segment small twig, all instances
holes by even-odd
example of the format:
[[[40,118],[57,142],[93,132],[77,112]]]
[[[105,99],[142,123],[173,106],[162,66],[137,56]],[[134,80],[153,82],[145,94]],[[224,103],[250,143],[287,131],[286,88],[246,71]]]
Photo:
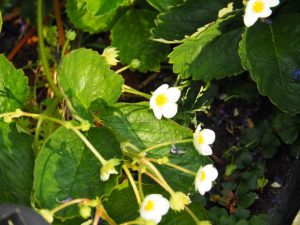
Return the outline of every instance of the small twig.
[[[64,30],[62,22],[60,7],[59,1],[58,0],[54,0],[54,11],[56,19],[56,21],[59,33],[60,43],[62,47],[65,45],[65,37]]]
[[[36,28],[34,27],[30,29],[30,30],[17,44],[8,55],[7,57],[10,62],[15,56],[24,46],[27,42],[29,38],[33,36],[36,31]]]

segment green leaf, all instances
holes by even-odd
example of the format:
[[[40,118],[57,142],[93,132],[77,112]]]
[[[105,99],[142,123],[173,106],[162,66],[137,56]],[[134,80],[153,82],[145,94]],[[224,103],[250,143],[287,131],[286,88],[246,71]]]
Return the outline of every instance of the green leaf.
[[[116,104],[116,108],[111,107],[101,110],[100,118],[104,124],[109,127],[122,139],[129,142],[142,150],[148,147],[165,142],[192,138],[192,131],[189,129],[181,126],[171,120],[157,120],[150,109],[147,103],[140,103],[132,104],[121,103]],[[210,161],[208,157],[200,156],[191,143],[186,144],[177,144],[174,146],[161,147],[148,152],[149,155],[156,158],[160,158],[164,156],[168,156],[171,162],[196,172],[200,166],[206,164]],[[171,186],[179,190],[186,192],[190,191],[193,186],[194,177],[165,166],[157,166],[165,177]],[[170,154],[171,148],[175,148],[184,154],[177,155],[171,152]]]
[[[189,129],[181,126],[171,120],[164,119],[160,120],[157,120],[150,109],[148,103],[144,102],[139,103],[119,103],[115,104],[115,107],[109,107],[102,109],[100,115],[99,113],[100,118],[104,124],[114,130],[115,133],[125,141],[128,141],[133,144],[141,150],[154,145],[169,141],[173,141],[192,138],[192,131]],[[170,152],[170,146],[166,147],[162,147],[151,151],[152,154],[165,155]],[[183,151],[187,151],[191,149],[191,144],[178,144],[177,147]]]
[[[30,197],[32,188],[33,178],[34,156],[32,145],[33,137],[27,134],[18,132],[14,123],[8,124],[4,122],[0,121],[0,150],[1,148],[0,157],[0,202],[3,203],[17,203],[21,204],[30,205]]]
[[[166,11],[170,8],[177,5],[182,3],[185,0],[147,0],[147,2],[159,11],[162,12]]]
[[[128,0],[113,0],[115,1],[107,0],[85,0],[87,5],[87,9],[92,15],[99,16],[101,15],[110,13],[115,10]]]
[[[58,83],[69,102],[73,113],[85,119],[89,118],[88,109],[92,103],[101,102],[109,104],[112,104],[116,102],[121,94],[121,91],[123,83],[123,78],[110,69],[104,57],[100,56],[97,52],[83,48],[81,49],[75,50],[65,56],[58,70]]]
[[[240,207],[247,208],[251,206],[254,202],[256,198],[256,194],[252,192],[248,192],[240,188],[238,188],[236,195],[237,195],[238,201],[238,206]]]
[[[36,159],[36,166],[34,172],[34,196],[36,200],[42,208],[51,209],[59,205],[61,201],[71,198],[73,199],[80,198],[96,198],[94,197],[110,194],[111,190],[117,183],[118,175],[112,175],[108,181],[104,182],[100,181],[100,169],[102,165],[74,132],[63,127],[55,131],[42,148]],[[87,135],[89,140],[105,159],[109,159],[114,157],[121,158],[121,152],[119,143],[111,132],[105,128],[91,128]],[[57,215],[63,218],[78,216],[78,207],[69,207]]]
[[[274,120],[273,123],[274,128],[277,133],[282,141],[286,144],[292,144],[298,137],[298,132],[295,117],[292,116],[287,114],[281,113],[277,115]]]
[[[173,7],[172,7],[166,12],[160,13],[155,21],[156,27],[151,30],[153,40],[154,39],[164,42],[179,40],[183,40],[186,35],[190,35],[194,33],[198,28],[203,26],[217,19],[218,17],[218,11],[222,8],[228,4],[226,0],[213,1],[209,0],[188,0],[183,2],[183,4]]]
[[[124,64],[130,64],[133,59],[138,59],[140,62],[140,67],[137,69],[142,72],[151,71],[155,71],[159,70],[161,62],[165,59],[167,54],[169,50],[168,46],[154,41],[149,39],[150,37],[150,28],[154,26],[154,20],[157,13],[147,10],[130,10],[120,18],[113,28],[111,32],[112,46],[116,47],[119,52],[120,61]]]
[[[241,38],[241,34],[244,28],[239,26],[241,26],[241,20],[239,15],[231,15],[223,19],[219,19],[214,23],[210,25],[204,30],[200,30],[185,40],[181,45],[177,46],[169,56],[171,65],[173,63],[173,71],[178,74],[184,79],[191,76],[195,80],[202,80],[207,82],[213,79],[219,79],[224,77],[238,74],[243,71],[241,65],[239,56],[237,52],[239,43]]]
[[[116,16],[118,12],[117,10],[111,10],[105,14],[99,15],[93,14],[99,11],[100,13],[104,13],[105,10],[98,8],[95,7],[91,12],[87,9],[91,7],[86,1],[87,0],[67,0],[66,7],[66,11],[69,18],[71,22],[75,27],[83,30],[90,33],[95,33],[109,30],[113,23]],[[98,7],[101,6],[97,4]]]
[[[22,70],[18,70],[8,61],[4,55],[0,55],[0,113],[14,111],[19,108],[23,107],[27,100],[29,92],[29,88],[27,84],[28,80],[24,74]]]
[[[300,61],[300,55],[297,46],[300,46],[300,41],[299,37],[300,33],[300,24],[294,22],[300,20],[300,14],[292,13],[288,14],[279,15],[272,20],[272,24],[268,24],[259,22],[252,27],[246,30],[241,41],[240,46],[239,53],[241,57],[243,66],[249,71],[251,76],[257,83],[258,89],[261,94],[270,98],[271,102],[277,106],[282,110],[292,113],[300,112],[300,102],[298,97],[300,94],[300,84],[297,78],[294,78],[295,69],[299,69]]]

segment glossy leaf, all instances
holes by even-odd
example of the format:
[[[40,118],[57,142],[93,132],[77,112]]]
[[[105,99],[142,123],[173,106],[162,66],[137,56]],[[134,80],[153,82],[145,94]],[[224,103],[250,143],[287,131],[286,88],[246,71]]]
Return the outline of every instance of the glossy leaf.
[[[117,15],[117,11],[116,10],[110,11],[105,14],[99,15],[97,15],[93,14],[99,10],[101,14],[101,10],[96,8],[91,12],[88,9],[88,5],[85,0],[67,0],[66,7],[66,11],[69,18],[71,22],[75,27],[83,30],[90,33],[95,33],[109,30],[114,21],[115,16]]]
[[[192,138],[192,131],[170,120],[157,120],[150,110],[148,105],[143,103],[129,104],[121,103],[116,105],[116,108],[111,107],[106,109],[101,110],[100,117],[104,124],[109,127],[125,142],[127,141],[139,148],[141,150],[154,145],[166,142]],[[183,144],[170,145],[152,150],[147,153],[154,158],[160,158],[167,155],[171,161],[181,166],[196,172],[200,166],[210,162],[207,157],[200,156],[191,143]],[[193,184],[194,180],[194,177],[165,166],[159,166],[161,171],[171,186],[179,190],[187,192],[194,190]]]
[[[86,119],[89,118],[88,108],[90,107],[91,103],[102,102],[109,104],[115,103],[121,94],[121,90],[123,83],[123,78],[110,69],[104,57],[100,56],[97,52],[86,49],[79,49],[71,52],[64,58],[59,68],[58,75],[58,83],[69,102],[70,107],[74,114]]]
[[[112,175],[108,181],[104,182],[100,181],[100,169],[102,165],[98,160],[85,145],[74,132],[65,128],[60,128],[53,134],[43,146],[36,160],[36,165],[34,173],[34,196],[36,200],[42,208],[51,209],[59,205],[59,202],[67,199],[84,198],[92,198],[109,194],[111,190],[117,183],[117,175]],[[114,136],[108,129],[102,128],[92,128],[86,136],[89,140],[105,159],[109,159],[114,157],[121,158],[121,152],[119,143]],[[57,215],[64,218],[73,217],[78,214],[78,207],[70,207]]]
[[[0,203],[15,203],[27,205],[30,205],[30,197],[32,188],[33,178],[34,156],[32,145],[33,137],[27,134],[18,132],[14,123],[8,124],[1,121],[0,124],[0,169]]]
[[[99,16],[105,14],[111,13],[111,12],[116,10],[119,7],[125,2],[129,0],[113,0],[115,1],[107,0],[85,0],[85,1],[87,5],[87,9],[92,15]]]
[[[14,111],[19,108],[23,107],[27,100],[28,94],[29,93],[28,80],[25,76],[22,70],[18,70],[8,61],[4,55],[0,55],[0,113]]]
[[[300,84],[297,72],[299,70],[300,60],[300,56],[298,50],[300,45],[300,41],[299,37],[300,33],[300,25],[293,21],[300,21],[300,14],[293,13],[287,14],[279,15],[272,20],[272,24],[268,24],[259,22],[245,32],[242,39],[239,52],[241,57],[243,66],[249,71],[252,78],[257,82],[257,86],[260,93],[265,96],[268,96],[273,104],[277,105],[281,110],[293,113],[300,112],[300,102],[298,97],[300,94]]]
[[[204,30],[200,30],[187,39],[180,45],[174,48],[173,52],[169,55],[170,61],[173,65],[173,71],[178,74],[184,79],[191,76],[195,80],[203,80],[207,82],[213,79],[217,79],[237,74],[243,71],[238,53],[238,45],[244,28],[241,25],[241,19],[235,15],[231,15],[226,18],[218,20],[209,26]]]
[[[184,0],[147,0],[147,2],[159,11],[162,12],[166,11],[170,8],[177,5],[181,4]]]
[[[164,42],[172,41],[177,40],[182,40],[186,35],[190,35],[197,31],[198,28],[203,26],[213,21],[218,18],[218,11],[225,6],[226,6],[227,2],[226,0],[213,1],[207,0],[187,0],[180,5],[170,8],[169,10],[158,15],[157,19],[155,21],[156,27],[151,30],[152,38]]]
[[[157,13],[147,10],[130,10],[120,18],[113,28],[111,32],[112,46],[116,47],[119,52],[120,60],[123,64],[130,64],[133,59],[138,59],[140,62],[140,67],[137,69],[142,72],[151,71],[155,71],[159,70],[161,62],[165,59],[168,52],[168,46],[154,41],[149,39],[150,37],[150,28],[154,26],[154,20]]]

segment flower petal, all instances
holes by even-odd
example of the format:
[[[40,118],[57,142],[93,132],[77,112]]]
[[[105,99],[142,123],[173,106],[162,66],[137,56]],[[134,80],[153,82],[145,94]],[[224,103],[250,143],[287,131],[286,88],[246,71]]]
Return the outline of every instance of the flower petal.
[[[163,107],[162,111],[162,115],[167,118],[171,118],[175,116],[177,114],[178,106],[176,103],[170,103],[172,102],[168,103]]]
[[[252,26],[258,19],[258,16],[257,15],[252,13],[248,10],[248,12],[246,9],[246,12],[244,16],[244,24],[248,27]]]
[[[161,119],[163,114],[161,109],[158,108],[158,107],[154,107],[156,108],[153,108],[153,112],[155,116],[157,119]]]
[[[201,134],[205,142],[205,144],[212,144],[214,142],[215,138],[215,132],[212,130],[208,129],[204,129],[200,132],[200,136]]]
[[[218,176],[218,172],[216,168],[211,164],[209,164],[204,167],[203,168],[204,171],[207,175],[207,179],[209,179],[211,181],[217,180],[216,179]]]
[[[201,124],[199,124],[196,129],[194,133],[196,134],[200,134],[199,133],[201,129]]]
[[[209,191],[212,187],[212,182],[209,181],[199,182],[196,181],[196,188],[202,196],[203,194],[204,196],[205,192]]]
[[[197,146],[199,147],[197,148],[196,148],[200,154],[205,156],[210,155],[212,155],[212,150],[210,146],[206,144],[202,144]]]
[[[176,87],[172,87],[168,89],[165,93],[167,96],[169,101],[174,103],[177,102],[180,97],[181,93],[179,89]]]
[[[279,5],[280,1],[278,0],[267,0],[265,1],[269,8],[270,7],[274,7],[278,5]]]
[[[167,213],[170,207],[170,203],[169,202],[166,198],[162,197],[157,201],[157,207],[156,209],[159,213],[160,211],[161,216],[162,215],[168,214]]]
[[[164,84],[162,85],[156,89],[153,93],[154,94],[152,95],[157,94],[165,93],[169,86],[168,84]]]

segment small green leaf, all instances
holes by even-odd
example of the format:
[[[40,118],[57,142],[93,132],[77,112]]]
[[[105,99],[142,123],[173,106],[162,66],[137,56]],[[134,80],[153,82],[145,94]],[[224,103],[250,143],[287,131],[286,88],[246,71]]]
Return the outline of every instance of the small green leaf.
[[[241,57],[243,66],[249,71],[251,76],[257,83],[258,89],[261,94],[270,98],[271,102],[277,106],[282,110],[292,113],[300,112],[300,102],[298,97],[300,94],[300,84],[294,76],[295,70],[299,69],[300,61],[300,55],[296,46],[300,46],[300,41],[299,37],[300,33],[300,24],[294,22],[300,20],[300,14],[296,13],[286,13],[288,14],[279,15],[272,19],[272,24],[258,22],[252,27],[246,30],[241,41],[240,46],[239,53]]]
[[[8,124],[4,122],[0,121],[0,147],[1,151],[0,156],[0,203],[17,203],[21,204],[30,205],[30,198],[32,187],[33,178],[34,156],[32,145],[33,137],[27,134],[18,132],[14,123]]]
[[[256,194],[252,192],[248,192],[240,188],[238,188],[236,195],[237,195],[238,201],[238,206],[240,207],[247,208],[251,206],[254,202],[256,198]]]
[[[162,12],[166,11],[170,8],[182,3],[185,0],[162,0],[164,1],[160,0],[147,0],[147,2],[159,11]]]
[[[22,70],[18,70],[8,61],[4,55],[0,55],[0,113],[14,111],[19,108],[23,107],[27,100],[29,92],[28,81],[27,77],[24,74]]]
[[[207,82],[213,79],[218,79],[237,74],[243,71],[237,51],[243,29],[241,20],[239,15],[231,15],[225,18],[219,19],[214,23],[210,25],[204,30],[200,30],[187,39],[180,45],[174,48],[173,52],[169,56],[171,65],[173,63],[173,71],[179,74],[183,79],[191,76],[195,80],[202,80]]]
[[[74,132],[63,127],[55,131],[42,148],[36,159],[36,164],[34,174],[34,196],[36,200],[42,208],[51,209],[59,205],[61,201],[71,198],[73,199],[80,198],[91,198],[100,197],[104,195],[110,194],[111,190],[117,183],[117,175],[112,175],[108,181],[104,182],[100,181],[100,169],[102,165]],[[89,140],[105,159],[117,158],[121,158],[121,151],[119,143],[111,132],[105,128],[91,128],[87,135]],[[73,217],[78,215],[78,207],[69,207],[57,215],[63,218]]]
[[[182,4],[169,8],[169,10],[158,15],[157,19],[155,21],[156,27],[151,30],[152,38],[165,42],[184,39],[185,36],[193,34],[198,28],[203,26],[213,21],[218,18],[218,11],[222,8],[227,5],[226,0],[210,1],[212,0],[186,0]]]
[[[89,116],[88,110],[91,104],[94,103],[100,102],[108,104],[112,104],[116,102],[121,94],[121,91],[123,83],[123,78],[110,69],[104,57],[100,56],[97,52],[82,48],[71,52],[65,57],[60,65],[58,72],[58,83],[69,102],[70,107],[75,115],[79,116],[85,119],[91,118]]]
[[[119,52],[120,61],[124,64],[129,65],[133,59],[137,59],[141,62],[140,67],[139,65],[138,70],[142,72],[151,71],[155,71],[159,70],[161,62],[165,59],[167,54],[169,50],[168,46],[154,41],[150,40],[150,29],[154,24],[154,19],[157,13],[147,10],[130,10],[120,18],[113,28],[111,32],[112,46],[116,47]]]
[[[298,137],[298,132],[295,117],[292,116],[288,114],[280,113],[275,118],[273,122],[273,125],[275,130],[281,139],[285,144],[292,144]]]
[[[73,23],[75,27],[83,30],[90,33],[95,33],[109,30],[113,23],[118,11],[114,10],[110,10],[110,11],[104,14],[99,15],[95,15],[96,12],[104,13],[104,10],[101,10],[101,8],[94,8],[91,13],[88,9],[88,7],[90,8],[89,4],[87,4],[86,0],[67,0],[66,7],[66,11],[71,23]],[[99,6],[101,5],[96,5]]]

